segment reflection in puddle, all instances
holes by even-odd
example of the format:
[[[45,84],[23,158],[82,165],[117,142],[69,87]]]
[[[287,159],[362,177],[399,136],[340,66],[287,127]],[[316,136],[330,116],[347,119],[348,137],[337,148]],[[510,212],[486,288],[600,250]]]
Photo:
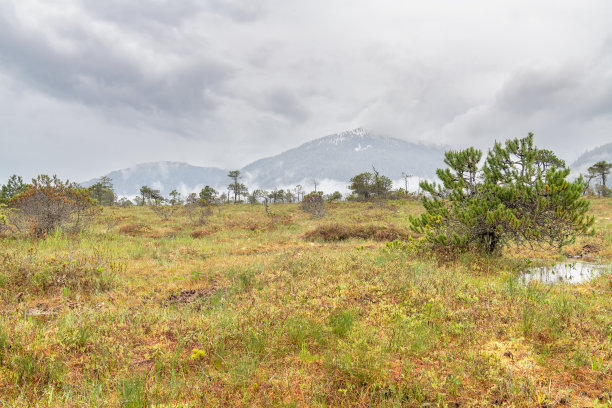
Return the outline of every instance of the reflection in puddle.
[[[583,283],[601,275],[606,268],[601,265],[591,263],[579,262],[564,262],[551,266],[532,268],[525,271],[519,278],[521,284],[526,284],[531,281],[536,280],[546,284],[559,283]]]

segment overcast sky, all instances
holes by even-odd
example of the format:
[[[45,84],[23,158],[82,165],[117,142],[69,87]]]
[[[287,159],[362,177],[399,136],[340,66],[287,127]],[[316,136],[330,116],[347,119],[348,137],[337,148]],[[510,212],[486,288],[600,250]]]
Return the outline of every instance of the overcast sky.
[[[494,141],[536,132],[536,145],[553,148],[570,161],[587,149],[612,141],[612,3],[608,0],[492,1],[318,0],[2,0],[0,4],[0,185],[14,172],[29,178],[44,171],[79,181],[142,162],[163,160],[184,161],[195,165],[239,168],[256,159],[275,154],[315,138],[360,126],[405,140],[454,146],[475,145],[486,148]]]

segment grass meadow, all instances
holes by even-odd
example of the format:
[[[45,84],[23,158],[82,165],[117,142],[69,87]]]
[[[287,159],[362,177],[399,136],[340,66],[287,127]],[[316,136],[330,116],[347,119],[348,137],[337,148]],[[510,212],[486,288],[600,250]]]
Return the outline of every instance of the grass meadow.
[[[0,407],[150,407],[253,406],[298,407],[612,407],[612,269],[586,284],[518,284],[519,272],[528,266],[546,265],[573,255],[609,266],[612,261],[612,199],[591,199],[591,213],[597,217],[595,236],[580,238],[561,253],[510,247],[498,258],[467,255],[441,259],[430,254],[415,254],[389,242],[410,235],[408,216],[423,211],[419,201],[400,201],[379,205],[343,202],[327,205],[327,215],[320,220],[300,211],[297,204],[271,205],[268,214],[261,205],[237,204],[215,209],[204,226],[191,222],[184,208],[179,208],[165,221],[147,207],[105,208],[88,230],[76,236],[59,232],[43,239],[7,235],[0,238]]]

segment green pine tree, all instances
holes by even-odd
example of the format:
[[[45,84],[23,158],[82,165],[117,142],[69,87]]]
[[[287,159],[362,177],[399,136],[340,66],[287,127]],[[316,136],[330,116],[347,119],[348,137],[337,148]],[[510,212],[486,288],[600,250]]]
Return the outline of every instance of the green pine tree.
[[[549,245],[559,248],[574,241],[576,235],[590,233],[594,219],[586,214],[589,203],[581,197],[584,186],[582,178],[572,182],[566,180],[570,170],[556,167],[562,162],[549,151],[544,152],[533,146],[533,133],[524,138],[509,140],[503,145],[497,142],[480,168],[482,152],[474,148],[446,153],[444,162],[449,166],[446,170],[438,169],[437,173],[441,184],[422,182],[421,187],[428,195],[422,199],[426,212],[419,217],[411,217],[412,226],[415,231],[425,234],[426,239],[435,247],[462,250],[476,249],[489,253],[499,250],[509,243]]]

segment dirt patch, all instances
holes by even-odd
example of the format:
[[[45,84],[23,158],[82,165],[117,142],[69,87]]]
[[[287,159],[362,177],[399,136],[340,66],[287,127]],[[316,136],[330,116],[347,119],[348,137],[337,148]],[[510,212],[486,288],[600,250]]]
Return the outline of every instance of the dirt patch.
[[[179,292],[170,294],[163,302],[164,305],[186,305],[194,303],[211,297],[219,288],[214,286],[206,290],[200,289],[186,289]]]

